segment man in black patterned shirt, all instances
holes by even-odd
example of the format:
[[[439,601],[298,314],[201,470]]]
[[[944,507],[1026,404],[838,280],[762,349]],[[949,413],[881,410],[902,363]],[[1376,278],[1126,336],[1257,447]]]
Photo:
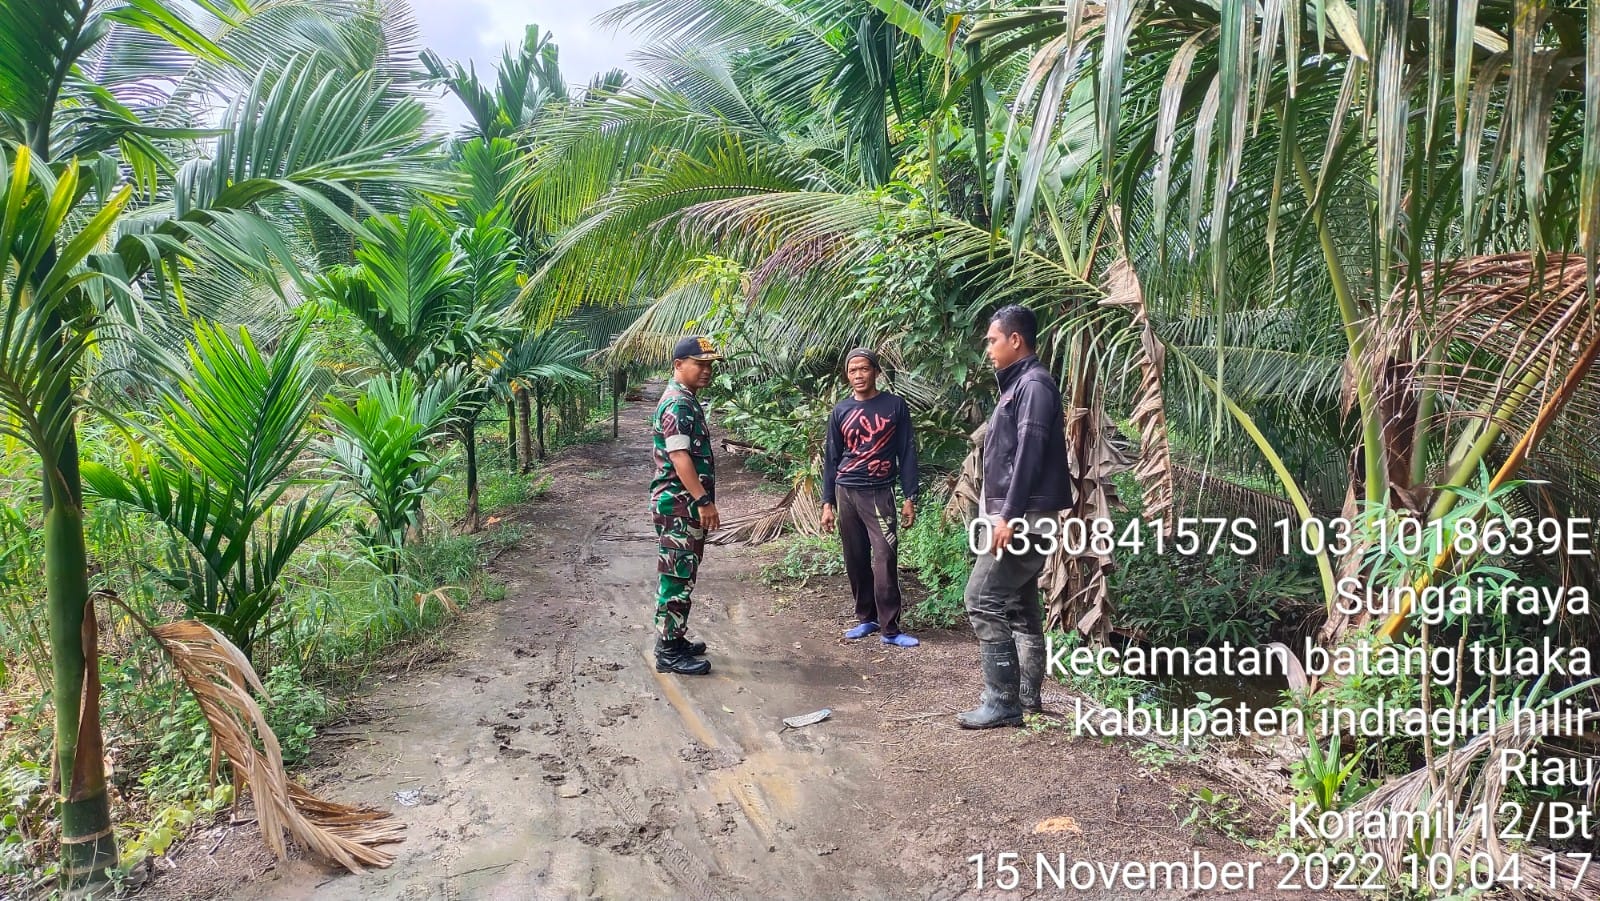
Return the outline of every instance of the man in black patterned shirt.
[[[836,405],[828,421],[823,470],[823,528],[831,531],[836,522],[859,623],[844,634],[847,638],[858,639],[882,630],[882,644],[913,648],[920,642],[899,630],[901,606],[897,561],[897,531],[893,487],[898,478],[903,496],[900,513],[907,528],[914,522],[913,500],[917,493],[917,467],[914,435],[908,407],[901,397],[877,390],[876,381],[881,369],[877,353],[858,347],[846,356],[846,373],[853,394]]]

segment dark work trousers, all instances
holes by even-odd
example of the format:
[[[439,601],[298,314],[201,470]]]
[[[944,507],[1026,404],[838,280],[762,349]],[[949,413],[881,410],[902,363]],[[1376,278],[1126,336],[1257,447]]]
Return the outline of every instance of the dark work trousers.
[[[964,601],[974,633],[980,642],[1011,643],[1013,633],[1043,635],[1043,613],[1039,597],[1038,582],[1048,556],[1036,549],[1041,543],[1033,540],[1026,552],[1019,554],[1008,551],[997,560],[992,552],[977,556],[965,590]],[[1031,521],[1055,515],[1030,513],[1024,516]]]
[[[897,522],[893,489],[889,487],[874,489],[860,489],[836,486],[837,522],[846,567],[859,623],[878,622],[884,636],[898,635],[901,604],[897,564]]]

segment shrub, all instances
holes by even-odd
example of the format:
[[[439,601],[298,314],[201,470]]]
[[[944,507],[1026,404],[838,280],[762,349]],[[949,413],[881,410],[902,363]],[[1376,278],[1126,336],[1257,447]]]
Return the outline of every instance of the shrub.
[[[900,535],[900,564],[910,569],[928,592],[928,596],[909,610],[907,616],[909,623],[948,628],[965,620],[964,588],[972,563],[965,529],[961,523],[945,522],[937,508],[921,511],[913,526]]]

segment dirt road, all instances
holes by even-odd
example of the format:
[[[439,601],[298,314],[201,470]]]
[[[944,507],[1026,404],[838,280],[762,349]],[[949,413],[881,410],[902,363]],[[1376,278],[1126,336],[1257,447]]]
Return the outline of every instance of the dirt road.
[[[977,894],[972,854],[1021,853],[1025,889],[1035,889],[1034,853],[1100,862],[1186,860],[1197,850],[1211,862],[1259,860],[1230,840],[1178,824],[1190,805],[1173,794],[1176,784],[1207,785],[1202,775],[1171,767],[1152,777],[1120,746],[1072,736],[1063,728],[965,733],[949,717],[977,696],[976,648],[968,632],[923,632],[924,645],[911,651],[840,639],[850,605],[839,578],[781,594],[759,580],[774,551],[711,547],[696,594],[691,633],[709,642],[715,672],[701,679],[659,675],[649,661],[654,538],[643,509],[650,472],[646,401],[625,406],[620,442],[571,449],[551,465],[551,491],[520,513],[529,536],[491,565],[509,587],[505,601],[479,606],[450,627],[453,656],[429,669],[386,679],[356,702],[370,719],[320,738],[320,761],[305,778],[332,799],[390,808],[410,827],[394,867],[355,878],[309,858],[276,863],[250,827],[189,841],[172,871],[145,889],[148,897],[318,898],[954,897]],[[724,459],[724,515],[770,504],[773,495],[753,491],[757,480]],[[1051,888],[1039,894],[1083,898],[1198,897],[1206,893]],[[784,728],[780,718],[831,707],[831,720],[797,730]],[[1275,897],[1267,886],[1235,897]]]

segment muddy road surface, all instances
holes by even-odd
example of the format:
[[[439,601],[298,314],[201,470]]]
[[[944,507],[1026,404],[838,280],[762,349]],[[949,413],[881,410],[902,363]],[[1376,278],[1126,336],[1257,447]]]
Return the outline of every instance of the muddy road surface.
[[[1218,784],[1176,763],[1153,772],[1130,756],[1131,744],[1075,737],[1061,726],[973,733],[957,729],[950,715],[973,704],[981,687],[974,641],[967,630],[918,632],[924,645],[910,650],[842,640],[852,607],[842,578],[815,579],[805,586],[768,586],[760,576],[782,550],[709,547],[695,596],[690,635],[707,641],[714,673],[701,678],[657,674],[651,656],[655,544],[645,505],[650,463],[648,421],[657,385],[622,410],[622,440],[568,449],[547,467],[553,484],[541,498],[518,512],[526,537],[489,565],[509,589],[503,602],[480,604],[449,626],[447,659],[409,672],[381,675],[353,701],[356,722],[330,729],[318,741],[317,764],[300,777],[329,799],[390,809],[409,827],[393,867],[354,877],[311,857],[274,861],[249,823],[217,827],[193,836],[140,894],[147,898],[342,899],[1057,897],[1093,899],[1209,897],[1212,891],[1055,887],[1048,874],[1035,874],[1036,855],[1108,866],[1128,861],[1265,861],[1212,829],[1180,823],[1193,806],[1183,789]],[[719,486],[725,516],[769,506],[777,496],[724,455]],[[980,889],[972,855],[1021,854],[1019,890],[996,892],[992,865]],[[1256,890],[1230,893],[1240,898],[1317,898],[1314,892],[1276,893],[1278,868],[1266,860]],[[780,719],[823,708],[834,711],[823,723],[789,730]],[[1239,828],[1271,831],[1244,811]],[[1062,708],[1067,696],[1047,689],[1047,706]]]

